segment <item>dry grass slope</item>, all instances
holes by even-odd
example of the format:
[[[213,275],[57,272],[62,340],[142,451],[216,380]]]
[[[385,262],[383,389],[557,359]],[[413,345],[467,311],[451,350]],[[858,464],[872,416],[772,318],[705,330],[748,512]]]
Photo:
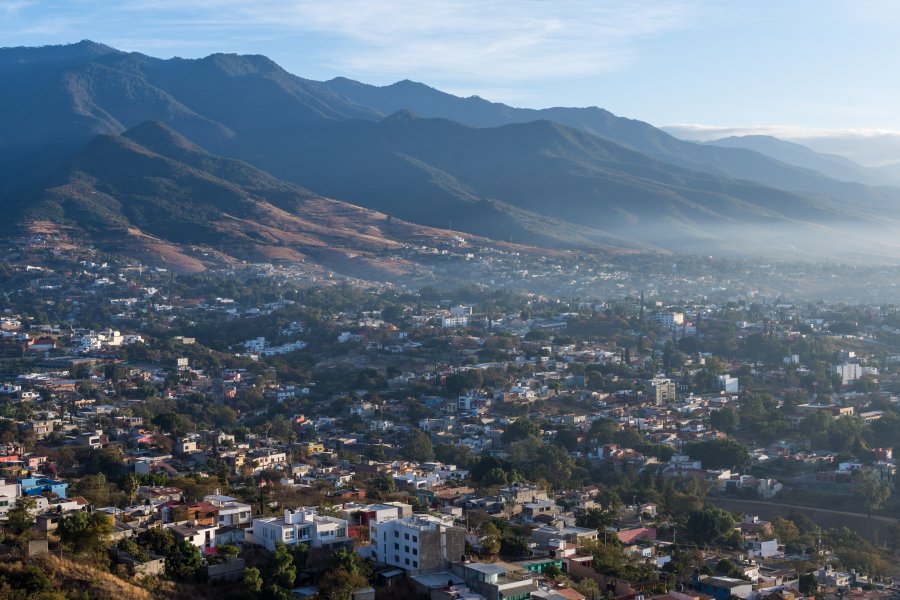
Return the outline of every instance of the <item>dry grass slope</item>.
[[[53,591],[68,598],[99,600],[228,600],[240,597],[240,585],[224,587],[218,586],[180,584],[165,580],[155,579],[141,582],[141,585],[123,579],[90,565],[71,559],[50,554],[29,559],[29,564],[37,566],[46,573],[53,583]]]

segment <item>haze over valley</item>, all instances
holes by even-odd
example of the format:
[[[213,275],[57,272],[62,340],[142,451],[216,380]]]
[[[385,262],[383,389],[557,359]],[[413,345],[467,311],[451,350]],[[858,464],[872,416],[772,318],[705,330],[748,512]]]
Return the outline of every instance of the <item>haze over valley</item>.
[[[619,117],[601,108],[519,109],[474,97],[462,98],[407,80],[379,88],[344,78],[320,82],[293,75],[262,55],[214,54],[202,59],[159,59],[86,41],[74,45],[0,49],[0,94],[3,98],[0,184],[10,216],[6,226],[64,227],[106,248],[163,261],[189,246],[204,246],[219,256],[251,261],[305,259],[327,263],[337,249],[368,253],[412,243],[429,228],[475,237],[480,242],[613,256],[636,252],[793,260],[829,259],[855,263],[895,264],[899,256],[897,210],[900,190],[890,173],[773,138],[743,137],[700,143],[681,140],[645,122]],[[326,241],[309,230],[312,215],[336,234]],[[372,219],[391,219],[391,227],[372,226]],[[339,211],[321,209],[323,202],[347,208]],[[153,244],[174,250],[147,254]],[[357,231],[340,237],[336,232],[348,226]]]

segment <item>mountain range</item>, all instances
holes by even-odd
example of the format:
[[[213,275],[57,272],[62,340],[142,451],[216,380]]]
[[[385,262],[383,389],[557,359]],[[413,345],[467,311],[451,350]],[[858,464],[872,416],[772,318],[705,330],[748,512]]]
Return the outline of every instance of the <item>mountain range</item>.
[[[118,252],[150,253],[188,269],[201,269],[205,261],[189,248],[241,260],[308,260],[334,268],[348,268],[341,256],[359,255],[359,269],[399,268],[379,258],[385,250],[437,238],[464,235],[470,243],[595,252],[697,252],[747,256],[756,254],[891,260],[900,256],[894,241],[900,189],[889,186],[891,179],[846,160],[775,140],[739,139],[703,144],[680,140],[646,123],[616,116],[600,108],[518,109],[477,98],[460,98],[408,80],[380,88],[341,78],[321,83],[292,75],[264,56],[214,55],[201,59],[159,59],[86,41],[67,46],[0,49],[0,200],[10,215],[6,227],[53,223],[72,228]]]

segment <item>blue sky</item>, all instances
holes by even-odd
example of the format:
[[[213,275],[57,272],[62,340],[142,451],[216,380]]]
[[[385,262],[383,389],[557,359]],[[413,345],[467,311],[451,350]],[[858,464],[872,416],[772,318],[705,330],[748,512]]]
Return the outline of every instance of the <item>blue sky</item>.
[[[263,53],[295,74],[318,80],[341,75],[380,85],[408,77],[463,96],[473,94],[519,106],[596,105],[659,125],[777,126],[806,130],[900,130],[900,80],[895,63],[900,53],[900,2],[881,0],[752,1],[512,0],[319,0],[0,0],[0,44],[6,46],[56,44],[88,39],[160,57],[199,57],[214,52]]]

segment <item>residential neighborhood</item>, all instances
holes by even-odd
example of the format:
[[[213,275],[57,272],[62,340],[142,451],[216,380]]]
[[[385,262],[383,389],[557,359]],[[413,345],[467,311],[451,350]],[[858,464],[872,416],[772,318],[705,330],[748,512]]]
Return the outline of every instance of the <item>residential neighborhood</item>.
[[[895,450],[900,439],[900,307],[796,302],[786,298],[717,300],[645,290],[589,299],[473,288],[410,291],[347,281],[315,285],[261,268],[186,277],[127,263],[86,261],[46,254],[40,267],[7,268],[4,278],[0,399],[0,512],[5,534],[0,551],[15,560],[68,560],[88,563],[125,581],[163,581],[210,596],[268,598],[311,597],[475,599],[692,599],[888,598],[897,594],[899,537]]]

